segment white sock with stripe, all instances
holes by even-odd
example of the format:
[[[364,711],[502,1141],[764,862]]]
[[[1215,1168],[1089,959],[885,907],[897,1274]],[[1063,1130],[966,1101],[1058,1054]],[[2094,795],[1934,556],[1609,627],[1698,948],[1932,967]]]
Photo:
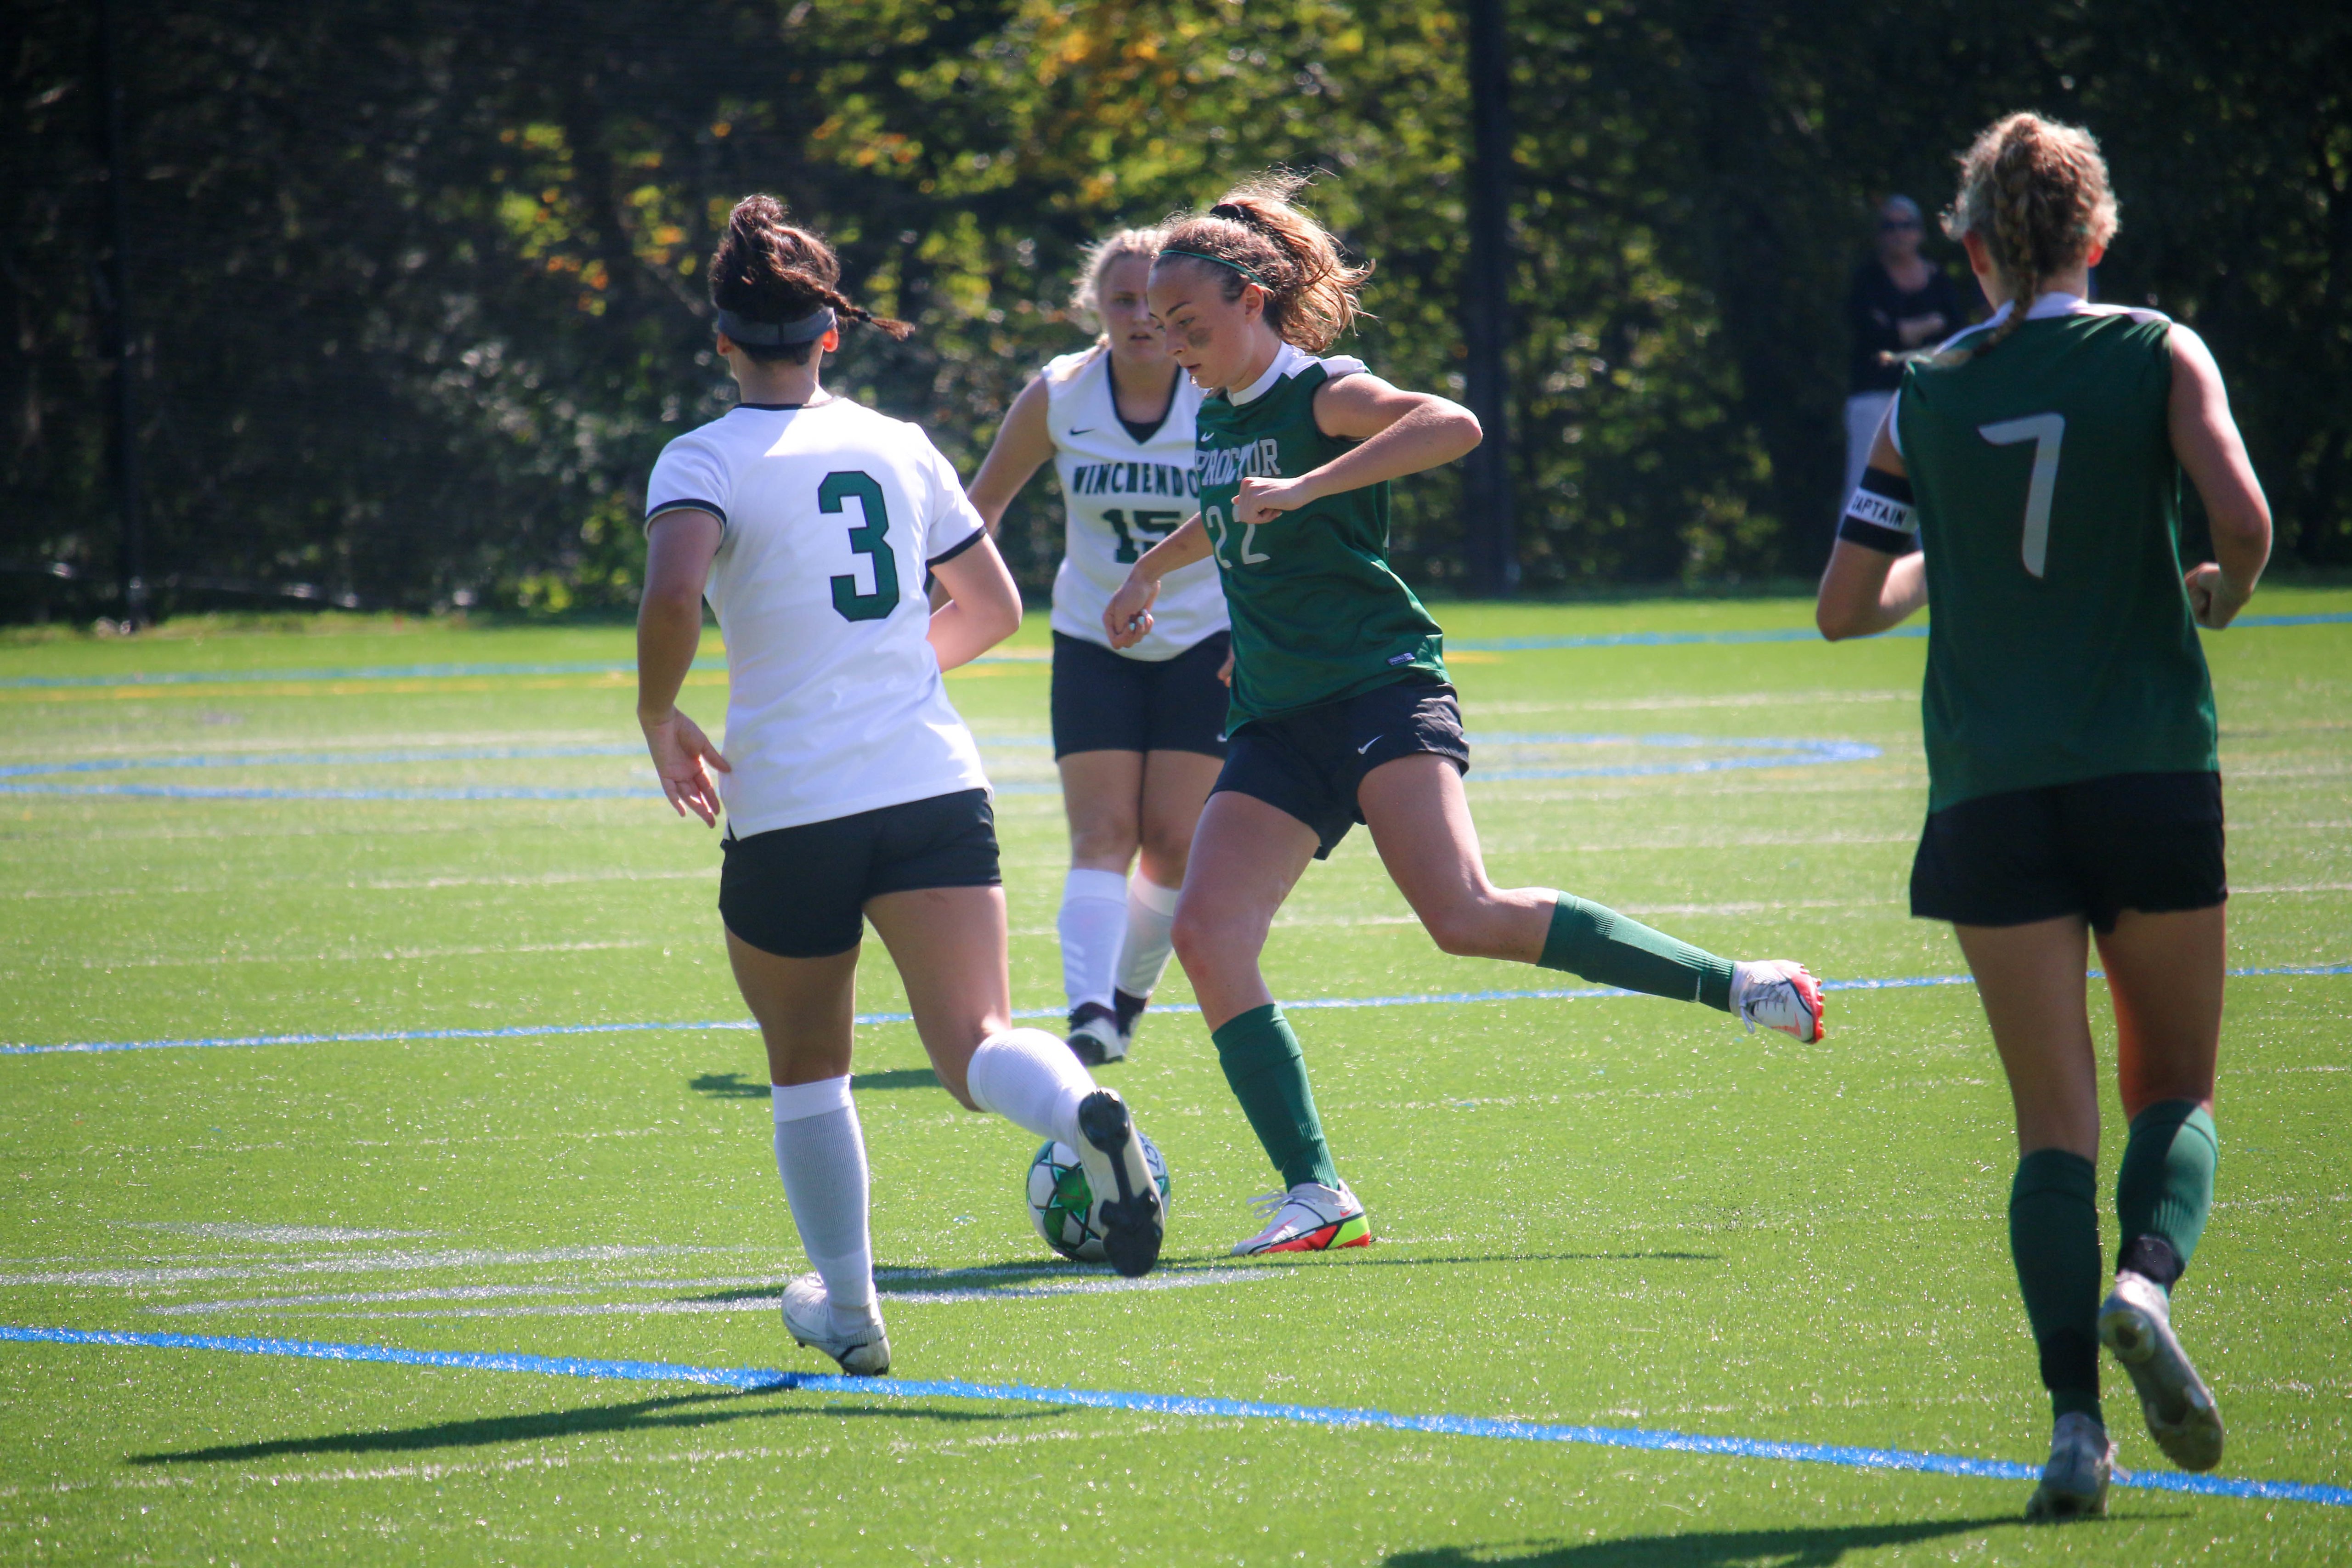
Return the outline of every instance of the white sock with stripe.
[[[804,1252],[824,1284],[837,1331],[853,1331],[875,1316],[872,1254],[869,1226],[869,1170],[848,1076],[794,1086],[771,1085],[776,1163]]]
[[[1126,879],[1118,872],[1074,868],[1066,875],[1064,897],[1057,919],[1067,1003],[1071,1010],[1088,1001],[1109,1008],[1117,961],[1128,917]]]

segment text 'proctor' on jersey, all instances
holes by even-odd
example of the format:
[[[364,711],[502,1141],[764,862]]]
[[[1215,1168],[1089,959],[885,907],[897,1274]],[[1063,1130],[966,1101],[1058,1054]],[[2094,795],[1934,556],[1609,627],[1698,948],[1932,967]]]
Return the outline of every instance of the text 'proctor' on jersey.
[[[928,635],[927,570],[986,537],[955,471],[920,428],[838,397],[806,407],[743,405],[667,446],[648,484],[647,526],[667,511],[693,509],[717,515],[725,531],[705,589],[725,639],[730,689],[723,749],[734,771],[718,774],[732,832],[739,837],[987,785],[974,740],[949,700]]]
[[[1297,478],[1325,464],[1357,443],[1323,433],[1314,416],[1314,395],[1325,383],[1364,371],[1361,361],[1345,357],[1315,358],[1285,342],[1263,377],[1238,395],[1213,394],[1202,402],[1197,439],[1201,509],[1231,616],[1235,662],[1229,727],[1344,699],[1402,679],[1446,680],[1440,627],[1387,563],[1390,489],[1386,481],[1323,498],[1261,524],[1236,524],[1233,508],[1243,478]]]
[[[1195,421],[1202,393],[1188,377],[1176,371],[1168,410],[1158,426],[1141,437],[1119,416],[1113,391],[1109,350],[1099,346],[1050,361],[1042,374],[1048,396],[1048,422],[1066,515],[1066,551],[1053,586],[1051,626],[1055,632],[1109,647],[1102,615],[1139,556],[1184,522],[1196,510]],[[1174,658],[1227,626],[1226,607],[1213,567],[1202,562],[1167,574],[1152,609],[1153,629],[1122,656],[1155,662]]]

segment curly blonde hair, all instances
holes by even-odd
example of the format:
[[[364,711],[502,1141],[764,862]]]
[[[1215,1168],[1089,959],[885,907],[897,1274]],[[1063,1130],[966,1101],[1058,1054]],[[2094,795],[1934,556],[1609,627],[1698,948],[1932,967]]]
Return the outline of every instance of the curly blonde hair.
[[[1293,204],[1295,196],[1310,183],[1307,174],[1276,170],[1237,184],[1206,212],[1176,218],[1167,226],[1159,266],[1205,261],[1223,277],[1223,298],[1238,299],[1246,284],[1254,281],[1266,291],[1265,320],[1279,337],[1308,353],[1320,353],[1363,316],[1357,296],[1373,270],[1370,263],[1358,268],[1346,262],[1337,240],[1318,220]]]
[[[1081,248],[1080,269],[1068,301],[1068,310],[1080,320],[1099,320],[1097,303],[1104,280],[1110,268],[1121,260],[1136,257],[1150,264],[1165,242],[1166,231],[1160,226],[1120,229]]]
[[[2020,327],[2044,281],[2110,243],[2118,226],[2117,206],[2098,143],[2087,130],[2019,111],[1986,128],[1959,158],[1959,190],[1941,219],[1945,234],[1955,241],[1978,234],[2011,295],[2011,309],[2006,320],[1971,344],[1974,353],[1988,352]]]

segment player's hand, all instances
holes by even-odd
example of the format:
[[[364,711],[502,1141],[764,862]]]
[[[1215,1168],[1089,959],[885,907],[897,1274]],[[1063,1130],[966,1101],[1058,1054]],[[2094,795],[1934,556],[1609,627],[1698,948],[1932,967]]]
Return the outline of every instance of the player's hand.
[[[1235,656],[1230,646],[1228,651],[1217,673],[1217,678],[1230,689],[1233,676],[1235,666]]]
[[[2195,566],[2184,574],[2184,584],[2196,622],[2210,629],[2221,629],[2231,623],[2251,597],[2251,591],[2240,591],[2215,563],[2208,562]]]
[[[666,715],[656,719],[640,713],[641,725],[666,796],[678,816],[684,816],[689,809],[709,826],[714,826],[721,805],[718,789],[705,764],[714,765],[719,773],[731,772],[731,765],[691,719],[674,708]]]
[[[1305,506],[1318,497],[1309,484],[1307,476],[1286,479],[1252,477],[1242,479],[1234,506],[1234,520],[1238,525],[1264,524],[1280,514]]]
[[[1140,577],[1131,573],[1105,610],[1102,621],[1113,649],[1127,649],[1140,641],[1150,630],[1155,621],[1150,611],[1160,589],[1160,580]]]

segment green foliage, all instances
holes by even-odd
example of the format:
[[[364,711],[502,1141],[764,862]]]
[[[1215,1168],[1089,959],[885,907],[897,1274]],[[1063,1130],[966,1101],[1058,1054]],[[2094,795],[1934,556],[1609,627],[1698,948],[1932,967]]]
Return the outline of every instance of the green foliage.
[[[1454,7],[1318,0],[790,4],[431,6],[419,0],[362,0],[306,12],[216,0],[125,12],[129,252],[151,569],[171,605],[298,583],[375,604],[620,609],[635,601],[640,486],[660,445],[731,400],[707,342],[701,268],[731,199],[767,188],[837,241],[853,291],[921,325],[908,344],[855,337],[829,374],[835,387],[923,423],[968,472],[1034,365],[1085,340],[1065,306],[1076,247],[1102,230],[1213,200],[1229,180],[1276,162],[1322,171],[1312,203],[1376,268],[1360,353],[1405,385],[1458,387],[1466,133],[1462,20]],[[2099,280],[2104,296],[2171,310],[2215,343],[2289,548],[2308,563],[2352,562],[2352,109],[2340,68],[2352,19],[2278,0],[2205,11],[2138,0],[2062,7],[1936,0],[1906,8],[1599,0],[1512,9],[1517,180],[1510,397],[1522,563],[1532,587],[1759,576],[1810,571],[1827,544],[1843,391],[1838,305],[1875,195],[1896,187],[1939,206],[1952,152],[1995,113],[2025,105],[2091,124],[2114,161],[2126,228]],[[16,346],[0,369],[10,428],[0,479],[0,611],[102,607],[115,565],[100,259],[106,229],[89,8],[28,0],[0,141],[1,279]],[[1443,474],[1402,487],[1395,556],[1415,581],[1442,588],[1460,576],[1459,486]],[[1032,588],[1051,575],[1061,523],[1049,479],[1007,516],[1006,553]]]

